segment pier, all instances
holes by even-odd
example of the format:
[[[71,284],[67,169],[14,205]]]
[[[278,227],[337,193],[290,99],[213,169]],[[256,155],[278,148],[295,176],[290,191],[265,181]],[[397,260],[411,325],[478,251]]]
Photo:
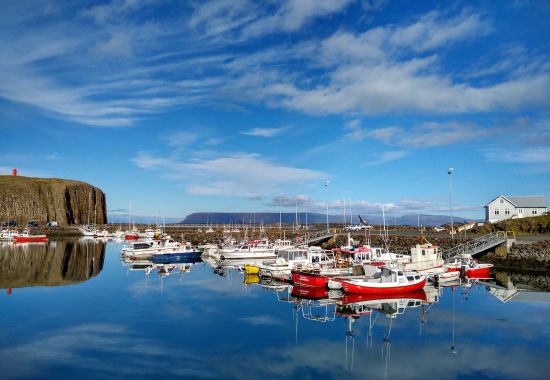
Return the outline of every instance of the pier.
[[[488,234],[459,245],[458,245],[443,252],[443,258],[447,260],[459,255],[467,254],[474,256],[505,243],[507,244],[507,251],[515,240],[515,236],[513,232],[498,231],[498,232]]]

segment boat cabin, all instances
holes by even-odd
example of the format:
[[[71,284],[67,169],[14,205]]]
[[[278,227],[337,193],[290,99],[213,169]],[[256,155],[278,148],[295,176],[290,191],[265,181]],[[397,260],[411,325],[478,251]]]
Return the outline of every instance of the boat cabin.
[[[423,244],[418,244],[414,247],[411,248],[411,263],[418,263],[422,262],[439,260],[442,258],[438,248],[440,247],[427,243]]]

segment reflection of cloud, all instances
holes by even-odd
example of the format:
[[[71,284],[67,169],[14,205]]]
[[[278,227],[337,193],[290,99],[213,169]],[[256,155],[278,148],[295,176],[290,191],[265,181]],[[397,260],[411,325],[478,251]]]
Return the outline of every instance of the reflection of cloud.
[[[200,355],[178,347],[169,347],[167,343],[141,337],[141,333],[131,331],[125,326],[113,324],[84,324],[38,336],[32,341],[18,345],[13,343],[7,348],[0,350],[0,360],[3,364],[2,373],[10,378],[36,378],[44,376],[46,369],[59,366],[67,370],[76,368],[82,371],[93,371],[94,376],[109,378],[124,376],[153,376],[161,373],[191,377],[214,377],[207,365],[200,362]]]
[[[285,325],[282,321],[278,319],[268,315],[262,315],[258,316],[255,316],[239,318],[239,320],[252,325],[265,326]]]

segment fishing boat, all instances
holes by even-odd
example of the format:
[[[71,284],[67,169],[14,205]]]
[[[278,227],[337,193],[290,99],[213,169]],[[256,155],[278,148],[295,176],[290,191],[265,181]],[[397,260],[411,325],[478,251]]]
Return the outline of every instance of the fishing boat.
[[[273,259],[277,257],[275,250],[271,244],[266,240],[254,240],[256,241],[251,241],[237,247],[225,249],[220,250],[220,255],[221,259],[244,259],[267,258],[265,259],[273,258]]]
[[[317,270],[334,266],[335,263],[334,252],[315,246],[304,248],[291,248],[278,251],[278,256],[274,263],[265,263],[259,266],[260,271],[262,276],[276,277],[280,278],[282,277],[290,279],[292,270],[304,271]]]
[[[23,232],[13,237],[14,241],[19,243],[28,242],[47,242],[48,238],[44,235],[31,235],[29,230],[24,230]]]
[[[463,254],[454,257],[449,260],[445,265],[447,272],[453,272],[457,271],[462,275],[471,278],[490,278],[490,271],[494,264],[484,263],[480,263],[473,259],[470,254]]]
[[[0,240],[3,241],[12,241],[17,236],[19,236],[19,232],[16,230],[11,230],[7,229],[9,230],[4,230],[0,231]]]
[[[165,239],[161,240],[152,240],[141,242],[134,242],[123,248],[122,247],[121,254],[134,258],[150,257],[154,255],[173,254],[178,254],[184,256],[186,255],[191,256],[200,256],[201,252],[198,250],[192,247],[190,243],[183,244],[171,239]]]
[[[370,277],[359,279],[342,280],[342,289],[347,293],[389,293],[411,291],[422,289],[426,283],[426,277],[415,272],[404,272],[401,270],[397,270],[384,267],[380,273]]]

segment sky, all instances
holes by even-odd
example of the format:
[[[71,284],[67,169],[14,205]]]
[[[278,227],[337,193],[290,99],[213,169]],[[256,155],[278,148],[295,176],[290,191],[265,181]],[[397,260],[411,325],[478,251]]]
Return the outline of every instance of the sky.
[[[327,201],[331,213],[343,213],[344,201],[356,212],[379,213],[382,208],[395,214],[449,214],[451,196],[454,215],[483,219],[483,206],[499,195],[544,195],[550,200],[550,3],[543,1],[413,1],[291,0],[269,1],[233,0],[203,1],[140,0],[86,1],[6,1],[0,8],[0,174],[9,174],[14,167],[23,176],[54,177],[85,181],[104,190],[110,215],[127,213],[131,201],[133,214],[181,217],[193,212],[250,212],[306,210],[324,212]]]

